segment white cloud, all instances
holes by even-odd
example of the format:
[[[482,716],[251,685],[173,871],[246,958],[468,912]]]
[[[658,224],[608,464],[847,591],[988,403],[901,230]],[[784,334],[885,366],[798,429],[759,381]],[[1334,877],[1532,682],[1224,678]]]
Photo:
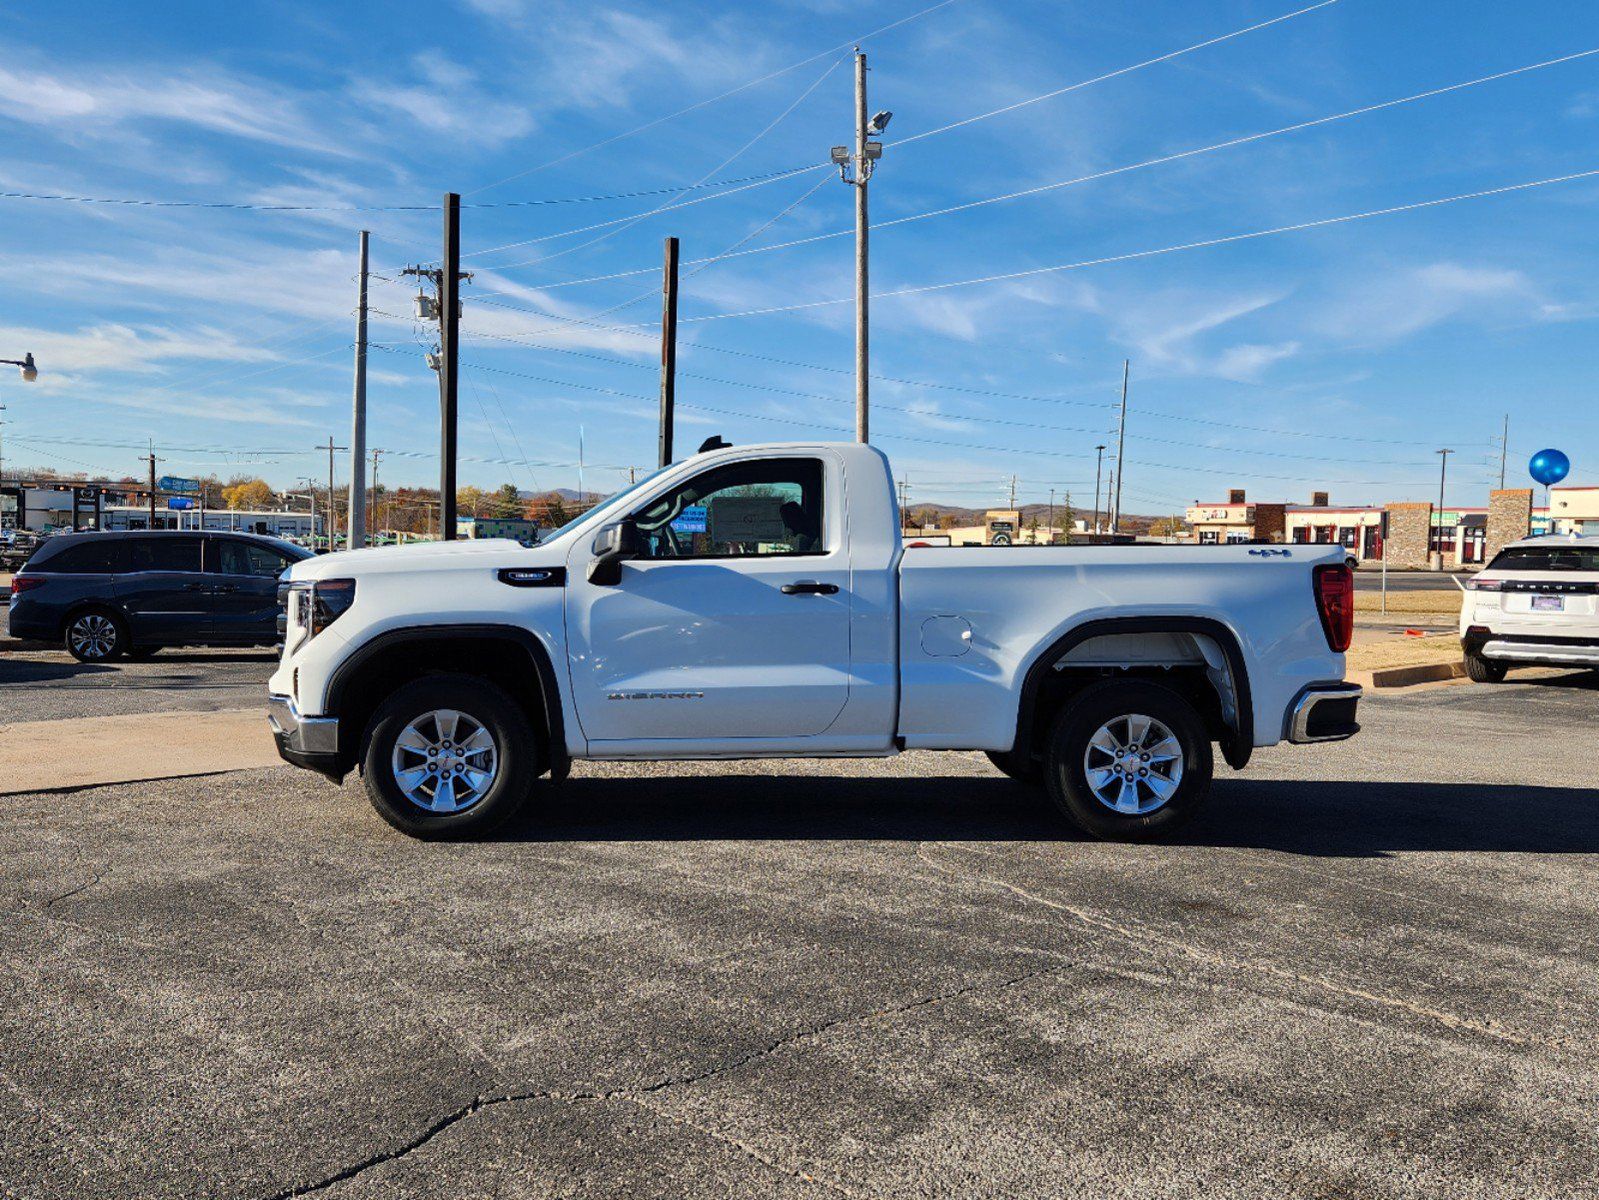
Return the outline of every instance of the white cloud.
[[[1530,279],[1520,270],[1470,266],[1453,262],[1439,262],[1420,267],[1392,270],[1348,287],[1317,320],[1318,324],[1336,337],[1360,343],[1395,342],[1446,321],[1457,319],[1500,319],[1535,320],[1552,314]]]
[[[453,140],[492,145],[527,134],[536,127],[531,111],[524,105],[498,100],[486,89],[480,86],[474,73],[435,51],[414,55],[411,66],[422,81],[415,84],[403,84],[388,80],[363,79],[353,83],[350,90],[352,97],[363,106],[376,111],[398,114],[427,133],[447,136]]]
[[[326,136],[325,125],[309,118],[296,96],[277,87],[232,76],[213,68],[176,71],[154,69],[108,73],[80,67],[50,72],[0,67],[0,114],[76,137],[111,137],[128,125],[155,122],[184,124],[253,141],[336,154],[346,152]]]
[[[275,355],[265,349],[242,344],[226,333],[208,327],[178,328],[107,323],[83,327],[71,332],[11,327],[0,330],[0,337],[6,344],[26,346],[40,364],[40,382],[46,386],[61,386],[76,374],[109,371],[146,372],[158,370],[163,362],[184,361],[256,362],[274,359]]]
[[[1286,292],[1254,293],[1218,299],[1213,292],[1196,293],[1187,290],[1163,292],[1135,298],[1124,296],[1105,304],[1104,311],[1112,314],[1116,338],[1134,346],[1141,367],[1164,373],[1210,376],[1243,381],[1254,380],[1272,365],[1292,357],[1301,348],[1298,341],[1240,343],[1216,348],[1208,344],[1216,332],[1274,307],[1288,297]]]

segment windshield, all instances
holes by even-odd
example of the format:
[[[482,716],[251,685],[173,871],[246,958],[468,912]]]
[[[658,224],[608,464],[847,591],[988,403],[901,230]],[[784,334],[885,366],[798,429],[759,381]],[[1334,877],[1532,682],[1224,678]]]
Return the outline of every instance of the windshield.
[[[582,522],[599,513],[614,510],[630,495],[643,488],[667,469],[663,467],[594,505],[571,519],[559,527],[541,535],[538,544],[542,545],[554,541]]]
[[[1489,563],[1489,569],[1525,571],[1572,571],[1599,572],[1599,545],[1571,545],[1552,544],[1505,548]]]

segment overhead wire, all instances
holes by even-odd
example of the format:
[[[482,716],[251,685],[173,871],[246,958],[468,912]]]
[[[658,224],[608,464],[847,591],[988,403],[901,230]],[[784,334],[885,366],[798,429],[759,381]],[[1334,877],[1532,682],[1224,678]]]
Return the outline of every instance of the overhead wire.
[[[1112,177],[1310,129],[1510,78],[1531,72],[1599,55],[1597,47],[1539,62],[1273,129],[1217,142],[1069,178],[873,223],[869,228],[873,233],[918,221],[965,212],[1003,202],[1034,196]],[[800,247],[854,235],[852,229],[842,229],[745,250],[724,253],[717,258],[740,257]],[[553,289],[602,282],[649,273],[650,267],[543,284],[539,287]]]
[[[952,281],[893,289],[871,294],[871,299],[886,299],[1011,280],[1148,258],[1185,251],[1213,247],[1441,206],[1471,200],[1497,196],[1599,176],[1599,168],[1530,181],[1326,218],[1092,259]],[[680,323],[691,323],[802,311],[854,302],[852,296],[832,299],[680,318]]]
[[[526,176],[564,163],[582,155],[637,135],[741,93],[747,90],[893,30],[948,6],[957,0],[939,0],[932,4],[869,32],[727,90],[717,95],[704,99],[620,133],[615,134],[466,193],[474,195]]]

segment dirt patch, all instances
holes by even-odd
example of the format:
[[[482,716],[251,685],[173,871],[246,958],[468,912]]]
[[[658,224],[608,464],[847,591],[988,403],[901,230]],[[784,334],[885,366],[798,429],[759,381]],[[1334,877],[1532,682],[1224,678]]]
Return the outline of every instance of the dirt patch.
[[[1387,613],[1440,613],[1459,614],[1462,594],[1457,588],[1445,590],[1405,591],[1389,591],[1387,599]],[[1382,596],[1380,592],[1356,592],[1355,597],[1355,612],[1382,612]]]
[[[1372,671],[1392,668],[1456,661],[1462,656],[1459,638],[1450,634],[1415,638],[1397,635],[1352,646],[1346,656],[1346,670],[1351,671]]]

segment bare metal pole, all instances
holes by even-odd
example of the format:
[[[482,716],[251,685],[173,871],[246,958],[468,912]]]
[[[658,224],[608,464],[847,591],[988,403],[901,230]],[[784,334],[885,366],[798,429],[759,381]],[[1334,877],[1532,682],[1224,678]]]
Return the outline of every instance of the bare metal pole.
[[[1438,570],[1444,570],[1443,536],[1444,520],[1444,496],[1447,461],[1447,456],[1455,451],[1451,449],[1441,449],[1436,452],[1440,457],[1440,482],[1439,501],[1437,513]]]
[[[857,49],[855,56],[856,160],[855,192],[856,238],[856,441],[866,443],[869,439],[869,319],[868,252],[869,226],[867,188],[872,168],[866,156],[867,126],[866,56]]]
[[[1125,470],[1123,459],[1130,367],[1130,360],[1124,360],[1124,374],[1122,386],[1116,462],[1116,468],[1114,474],[1114,496],[1111,502],[1111,533],[1119,533],[1121,486]]]
[[[658,445],[658,467],[670,466],[673,456],[676,351],[677,347],[679,238],[666,237],[664,251],[660,394]]]
[[[1504,418],[1503,431],[1501,445],[1501,459],[1499,481],[1499,486],[1502,491],[1505,487],[1506,477],[1506,470],[1508,447],[1508,436],[1509,414],[1507,413]]]
[[[363,229],[359,235],[359,271],[351,447],[351,476],[349,490],[347,540],[349,549],[361,548],[366,542],[366,486],[365,473],[367,352],[368,266],[369,233]]]

